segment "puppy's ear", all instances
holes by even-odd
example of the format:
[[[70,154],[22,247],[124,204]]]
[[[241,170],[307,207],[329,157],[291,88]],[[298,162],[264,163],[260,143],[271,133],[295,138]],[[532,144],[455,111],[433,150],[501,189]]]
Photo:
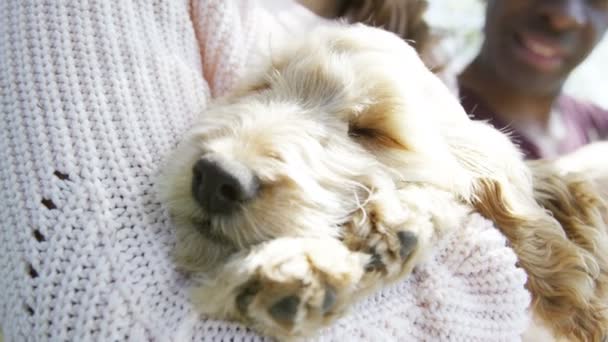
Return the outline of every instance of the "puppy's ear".
[[[574,192],[555,178],[535,175],[533,198],[528,198],[529,190],[515,188],[509,183],[483,177],[477,181],[473,204],[481,214],[494,221],[507,237],[518,257],[519,265],[525,269],[528,275],[527,286],[533,296],[532,306],[535,313],[550,326],[554,327],[558,335],[576,340],[600,340],[608,323],[608,312],[606,292],[606,259],[602,254],[608,249],[605,226],[598,224],[599,217],[597,212],[592,214],[595,209],[587,208],[586,218],[580,217],[575,212],[582,206],[592,206],[602,203],[595,200],[588,200],[578,203],[576,197],[585,197],[585,192],[591,190],[578,183],[578,189]],[[539,205],[545,205],[551,212]]]
[[[588,169],[584,172],[564,172],[560,168],[559,163],[550,161],[532,161],[527,163],[532,172],[534,181],[534,195],[537,201],[544,207],[549,210],[560,223],[571,239],[586,238],[595,231],[602,232],[608,232],[608,176],[594,172],[594,170]],[[599,236],[588,241],[580,241],[580,244],[588,246],[594,253],[597,246],[591,246],[594,241],[600,241]],[[580,229],[592,229],[588,232],[582,233]]]
[[[608,201],[608,164],[605,160],[605,156],[608,155],[608,142],[605,141],[601,142],[596,142],[585,146],[577,150],[554,161],[542,163],[551,165],[550,173],[563,175],[569,173],[583,175],[586,180],[594,183],[595,193],[599,195],[606,201]]]
[[[577,172],[564,172],[560,169],[559,162],[541,161],[527,163],[532,170],[534,181],[534,194],[537,201],[545,208],[550,211],[552,215],[560,224],[569,240],[573,242],[580,254],[590,259],[588,272],[593,289],[592,293],[588,294],[586,316],[580,318],[581,325],[594,337],[586,336],[586,340],[600,340],[608,331],[605,330],[608,325],[608,256],[606,252],[608,248],[608,229],[607,178],[604,173],[597,172],[590,166],[585,173]]]

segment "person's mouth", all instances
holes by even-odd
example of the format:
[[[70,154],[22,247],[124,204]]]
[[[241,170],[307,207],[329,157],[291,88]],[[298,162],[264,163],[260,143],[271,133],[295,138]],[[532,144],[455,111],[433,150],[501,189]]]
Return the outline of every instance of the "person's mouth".
[[[547,72],[553,71],[560,67],[564,60],[564,55],[560,46],[539,36],[525,33],[520,33],[515,35],[515,52],[517,56],[527,64],[530,65],[539,70]]]

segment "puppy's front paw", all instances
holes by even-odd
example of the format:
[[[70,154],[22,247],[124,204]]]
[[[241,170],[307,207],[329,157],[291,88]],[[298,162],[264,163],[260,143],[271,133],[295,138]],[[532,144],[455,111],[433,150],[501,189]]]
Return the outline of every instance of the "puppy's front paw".
[[[248,281],[240,288],[235,300],[235,305],[242,319],[261,331],[275,336],[285,338],[311,335],[340,315],[355,300],[354,295],[365,268],[369,261],[369,256],[349,251],[343,244],[336,240],[304,239],[291,239],[280,243],[272,242],[265,247],[264,253],[258,255],[259,266]]]
[[[409,272],[413,268],[415,260],[414,257],[419,247],[418,235],[411,231],[406,230],[398,231],[389,229],[374,232],[370,234],[366,249],[372,256],[370,262],[366,267],[366,271],[378,271],[392,276]]]
[[[345,227],[344,242],[351,250],[355,250],[370,254],[372,256],[369,263],[366,267],[366,271],[375,277],[380,276],[388,280],[394,280],[411,272],[419,260],[419,256],[427,249],[433,230],[428,220],[418,220],[414,215],[413,219],[405,215],[401,217],[394,215],[390,216],[373,208],[362,218],[356,218],[349,225]]]

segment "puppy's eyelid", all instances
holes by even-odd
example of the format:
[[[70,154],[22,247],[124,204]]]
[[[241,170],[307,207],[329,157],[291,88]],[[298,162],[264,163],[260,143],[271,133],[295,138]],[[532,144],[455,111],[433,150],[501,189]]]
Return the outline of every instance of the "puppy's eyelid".
[[[354,139],[361,139],[367,142],[372,142],[379,145],[390,148],[403,149],[408,149],[401,142],[382,131],[376,128],[360,127],[356,125],[351,123],[348,130],[348,136]]]
[[[375,137],[378,133],[375,129],[362,127],[358,126],[357,125],[353,123],[349,123],[348,130],[348,136],[354,138],[364,137],[367,138],[371,138]]]
[[[276,152],[269,152],[265,154],[267,155],[266,156],[271,159],[278,161],[283,162],[284,160],[280,154]]]

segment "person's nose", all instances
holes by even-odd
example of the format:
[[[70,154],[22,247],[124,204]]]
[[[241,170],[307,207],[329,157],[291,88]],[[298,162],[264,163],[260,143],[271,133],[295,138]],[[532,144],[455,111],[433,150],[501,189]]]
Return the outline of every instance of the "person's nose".
[[[564,31],[576,29],[583,27],[586,23],[588,19],[586,0],[544,0],[540,6],[540,10],[541,14],[552,28],[557,31]]]

